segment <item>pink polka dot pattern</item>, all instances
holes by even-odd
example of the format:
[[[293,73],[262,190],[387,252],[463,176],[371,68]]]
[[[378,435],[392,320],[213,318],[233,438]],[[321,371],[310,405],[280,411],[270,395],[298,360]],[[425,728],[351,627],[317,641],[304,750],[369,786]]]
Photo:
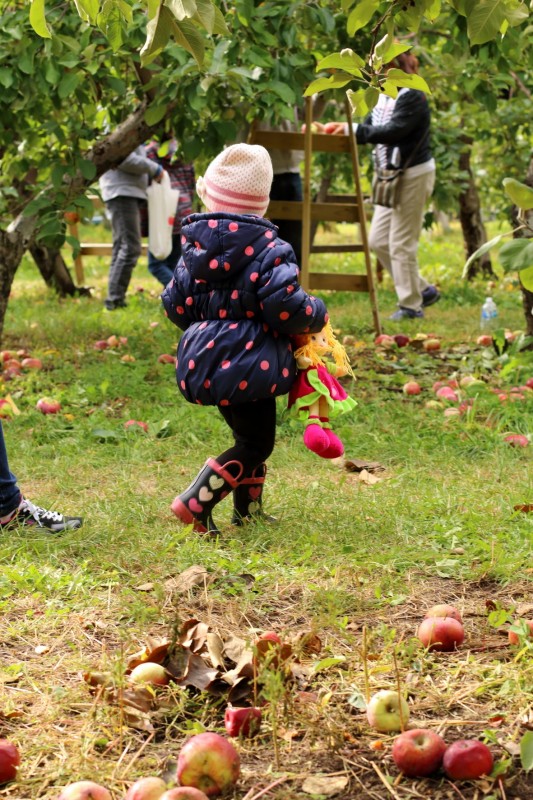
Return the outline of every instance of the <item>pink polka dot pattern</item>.
[[[208,226],[211,228],[215,228],[219,225],[218,224],[217,220],[209,220],[208,222]]]
[[[282,376],[284,377],[288,377],[289,373],[289,370],[286,368],[285,367],[282,371]]]
[[[274,234],[271,230],[267,230],[265,233],[265,237],[268,239],[272,239],[274,235]]]
[[[306,315],[309,316],[312,314],[312,307],[310,306],[306,306],[305,311]]]
[[[195,241],[194,245],[197,250],[201,249],[201,246],[199,242],[197,241]]]
[[[281,320],[287,320],[290,316],[290,314],[288,312],[284,311],[280,313],[279,316]]]
[[[227,360],[224,360],[221,365],[222,369],[228,369],[231,365],[231,361]]]
[[[291,294],[294,290],[294,285],[291,284],[287,286],[287,293]]]
[[[244,390],[247,388],[248,384],[248,382],[244,380],[239,383],[239,388],[240,390]]]
[[[239,227],[238,223],[234,222],[230,222],[228,227],[231,232],[233,232],[237,231]]]
[[[253,311],[250,310],[246,312],[246,314],[247,318],[252,319],[255,315]]]
[[[191,371],[192,370],[195,368],[195,361],[192,359],[190,359],[188,363],[188,367]]]
[[[186,387],[185,381],[183,379],[180,384],[181,388],[185,391]]]
[[[215,344],[214,340],[210,340],[207,344],[206,347],[207,349],[211,349],[213,348]]]
[[[223,267],[225,271],[229,271],[231,268],[231,266],[229,262],[224,262]]]
[[[265,360],[264,360],[260,362],[260,366],[261,370],[265,371],[269,369],[270,367],[270,365],[269,361]]]
[[[188,296],[185,302],[187,306],[192,306],[194,301],[192,296]]]
[[[236,322],[232,323],[227,327],[232,330],[237,328],[238,327],[238,323]]]
[[[250,280],[255,283],[258,279],[259,277],[259,273],[255,272],[252,272],[250,276]]]
[[[275,246],[275,242],[269,242],[267,245],[268,248],[273,248]]]
[[[187,240],[186,241],[186,237],[182,235],[181,238],[181,244],[184,245],[185,245]]]
[[[184,313],[184,308],[181,306],[177,306],[176,308],[176,312],[181,315],[182,314]]]
[[[223,406],[228,406],[230,405],[229,400],[225,399],[223,399],[220,401],[220,405]]]
[[[254,251],[253,247],[249,246],[248,245],[245,249],[245,255],[250,256],[254,255]]]
[[[234,290],[231,294],[231,299],[235,300],[238,299],[239,294],[237,290]]]
[[[208,389],[210,387],[211,383],[209,379],[206,379],[203,384],[204,388]]]
[[[252,349],[254,345],[254,342],[250,340],[251,341],[247,341],[245,345],[245,349],[248,350]]]
[[[276,391],[277,385],[278,384],[273,384],[271,388],[271,393],[274,393]]]
[[[217,269],[218,265],[218,261],[215,259],[211,259],[209,263],[210,270],[211,269]]]
[[[274,266],[279,266],[279,265],[281,262],[281,258],[277,257],[274,261]]]
[[[220,309],[219,312],[219,318],[222,319],[226,318],[227,314],[227,311],[224,309]]]
[[[208,324],[207,322],[202,322],[199,326],[199,330],[202,330],[206,328]]]

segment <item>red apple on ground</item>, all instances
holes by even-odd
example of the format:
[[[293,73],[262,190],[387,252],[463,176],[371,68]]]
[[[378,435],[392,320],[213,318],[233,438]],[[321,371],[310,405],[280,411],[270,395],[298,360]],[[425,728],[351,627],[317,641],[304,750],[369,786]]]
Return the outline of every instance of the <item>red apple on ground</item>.
[[[447,776],[453,780],[473,780],[490,773],[493,766],[493,758],[490,749],[483,743],[478,740],[458,740],[447,747],[443,759],[443,768]]]
[[[100,350],[104,350],[109,348],[109,344],[108,344],[107,340],[97,340],[93,345],[94,349]]]
[[[519,634],[515,632],[510,630],[508,634],[509,644],[516,645],[520,644],[520,639]],[[533,620],[520,620],[513,623],[516,624],[519,622],[524,622],[529,630],[529,634],[525,637],[528,639],[533,639]]]
[[[446,418],[457,417],[461,415],[461,412],[459,408],[455,407],[449,407],[445,409],[443,413]]]
[[[158,800],[208,800],[207,795],[202,791],[193,787],[187,787],[183,786],[181,787],[177,787],[166,791]]]
[[[402,390],[406,395],[417,395],[421,393],[421,386],[415,381],[408,381],[403,385]]]
[[[429,338],[423,342],[423,349],[427,352],[432,352],[440,350],[441,344],[439,340],[435,338]]]
[[[529,440],[527,436],[519,434],[509,434],[504,437],[504,441],[508,443],[514,447],[527,447],[529,444]]]
[[[396,765],[407,777],[423,777],[433,774],[441,765],[446,748],[444,740],[434,731],[425,729],[413,729],[401,733],[394,741],[392,749],[392,756]]]
[[[120,343],[118,338],[116,335],[112,335],[108,337],[107,342],[109,347],[113,348],[118,347]]]
[[[487,334],[482,334],[477,338],[476,343],[477,345],[485,347],[489,347],[493,344],[493,339],[491,335]]]
[[[40,411],[44,414],[55,414],[59,412],[61,408],[59,401],[48,398],[42,398],[37,401],[36,405],[36,409]]]
[[[407,701],[403,698],[395,690],[381,690],[374,694],[369,701],[367,707],[367,718],[370,725],[378,731],[385,732],[400,731],[402,728],[402,720],[404,727],[407,723],[409,718],[409,707]]]
[[[374,339],[374,343],[379,346],[390,347],[395,344],[395,337],[385,334],[380,334]]]
[[[166,686],[169,682],[170,676],[166,669],[161,665],[154,662],[144,662],[137,665],[128,676],[128,682],[135,684],[152,684],[158,686]]]
[[[450,617],[456,620],[462,624],[463,621],[460,613],[453,605],[445,604],[437,604],[428,609],[424,616],[425,618],[432,617]]]
[[[20,764],[20,754],[17,748],[13,743],[6,739],[0,739],[0,784],[6,783],[15,779],[17,774],[17,769]]]
[[[449,386],[443,386],[436,390],[436,395],[438,398],[446,400],[450,402],[458,402],[458,396],[454,390],[454,389]]]
[[[123,424],[126,429],[135,428],[140,428],[146,432],[148,432],[148,425],[146,422],[130,419]]]
[[[37,358],[27,357],[22,360],[21,365],[23,369],[40,369],[44,366],[41,360]]]
[[[259,636],[257,641],[266,641],[271,642],[277,645],[281,645],[282,641],[278,634],[273,631],[266,631]]]
[[[201,790],[209,797],[215,796],[229,790],[237,782],[240,772],[240,760],[238,752],[229,740],[215,733],[205,732],[192,737],[185,744],[178,755],[177,768],[177,776],[179,783],[183,786],[191,786]]]
[[[176,360],[174,356],[165,353],[158,356],[157,360],[159,364],[160,363],[171,364],[169,363],[175,364]]]
[[[225,712],[225,716],[224,720],[226,732],[232,737],[236,737],[240,736],[247,737],[252,737],[258,733],[260,729],[262,714],[261,709],[256,707],[234,707],[228,706]]]
[[[106,788],[92,781],[80,781],[69,784],[64,788],[59,796],[58,800],[112,800],[111,794]]]
[[[529,388],[533,389],[533,377],[530,378],[525,381],[525,385]]]
[[[459,384],[457,380],[458,379],[453,378],[448,380],[446,385],[455,390],[459,388]]]
[[[125,796],[125,800],[159,800],[166,790],[166,784],[161,778],[155,777],[146,777],[138,780],[129,788]]]
[[[393,337],[395,342],[398,347],[404,347],[408,345],[410,341],[410,337],[404,334],[395,334]]]
[[[422,621],[418,629],[417,635],[424,647],[437,651],[448,652],[457,648],[464,641],[464,629],[462,624],[457,620],[451,617],[428,617]]]

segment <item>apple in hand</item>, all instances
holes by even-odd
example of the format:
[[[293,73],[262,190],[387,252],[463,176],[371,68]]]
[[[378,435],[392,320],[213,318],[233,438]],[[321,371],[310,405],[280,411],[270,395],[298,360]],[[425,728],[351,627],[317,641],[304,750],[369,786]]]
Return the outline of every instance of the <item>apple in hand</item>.
[[[181,786],[183,787],[178,787],[167,790],[158,800],[208,800],[207,795],[202,791],[193,787],[189,787]]]
[[[128,790],[125,796],[125,800],[159,800],[166,790],[166,784],[161,778],[155,777],[145,777],[137,780]]]
[[[59,796],[58,800],[112,800],[111,794],[106,788],[92,781],[79,781],[68,785],[64,788]]]
[[[456,620],[462,624],[463,621],[461,615],[457,609],[453,606],[448,604],[438,604],[432,607],[424,614],[425,618],[432,617],[450,617]]]
[[[395,690],[381,690],[372,696],[367,706],[367,718],[370,725],[378,731],[384,732],[401,731],[403,722],[404,727],[409,719],[409,707],[407,701],[403,698]]]
[[[59,412],[61,408],[59,401],[48,398],[42,398],[37,401],[36,405],[36,409],[40,411],[44,414],[55,414]]]
[[[417,395],[421,393],[421,388],[419,384],[415,381],[409,381],[403,385],[402,390],[406,395]]]
[[[444,740],[436,732],[426,729],[412,729],[402,733],[395,739],[392,749],[392,756],[396,765],[407,777],[424,777],[432,774],[440,767],[446,748]]]
[[[520,644],[520,638],[519,634],[512,630],[509,630],[508,635],[509,644],[516,645]],[[518,622],[525,623],[530,632],[526,636],[527,639],[533,639],[533,620],[517,620],[514,624],[518,624]]]
[[[464,641],[464,629],[462,624],[457,620],[451,617],[428,617],[423,620],[418,629],[417,635],[424,647],[437,651],[448,652],[457,648]]]
[[[473,780],[490,773],[493,766],[493,758],[490,750],[485,744],[478,740],[458,740],[447,747],[443,757],[443,768],[447,776],[453,780]]]
[[[166,669],[161,665],[154,662],[143,662],[135,667],[130,674],[128,678],[128,682],[135,684],[151,684],[159,686],[166,686],[169,682],[170,676]]]
[[[17,748],[13,743],[6,739],[0,739],[0,784],[2,784],[13,780],[16,778],[18,766],[20,765],[20,754]]]
[[[230,741],[219,734],[208,732],[204,732],[190,738],[182,748],[178,756],[177,767],[177,779],[182,786],[190,786],[201,790],[209,797],[221,794],[234,786],[238,779],[240,772],[240,760],[238,752]]]
[[[225,712],[225,716],[224,720],[226,732],[232,737],[236,737],[240,736],[247,737],[251,737],[255,735],[259,732],[262,715],[261,709],[256,707],[235,707],[228,706]]]

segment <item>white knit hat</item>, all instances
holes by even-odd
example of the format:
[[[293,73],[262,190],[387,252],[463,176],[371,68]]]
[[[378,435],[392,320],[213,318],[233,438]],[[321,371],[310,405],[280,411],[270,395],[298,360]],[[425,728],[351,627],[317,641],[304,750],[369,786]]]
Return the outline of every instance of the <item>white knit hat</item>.
[[[269,204],[269,197],[273,176],[272,162],[268,152],[263,146],[240,143],[226,148],[209,165],[203,177],[198,178],[196,186],[198,194],[208,211],[214,212],[218,211],[239,214],[252,214],[263,216]]]

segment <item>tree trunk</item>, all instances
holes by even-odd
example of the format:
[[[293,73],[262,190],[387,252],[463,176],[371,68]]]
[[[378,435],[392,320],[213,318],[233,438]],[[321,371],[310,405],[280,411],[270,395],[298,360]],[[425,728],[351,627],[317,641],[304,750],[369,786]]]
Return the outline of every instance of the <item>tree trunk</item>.
[[[487,241],[486,231],[482,220],[479,196],[471,168],[471,148],[473,141],[470,137],[463,136],[462,139],[464,147],[459,160],[460,169],[468,176],[468,184],[465,190],[459,195],[459,203],[460,209],[459,214],[463,235],[466,259]],[[469,268],[467,277],[469,281],[480,272],[486,277],[495,277],[492,267],[490,256],[487,252],[474,262]]]
[[[533,336],[533,292],[528,291],[521,283],[522,299],[522,303],[524,312],[527,334]],[[513,237],[517,238],[522,237],[533,238],[533,209],[525,213],[526,222],[528,227],[516,232]],[[532,154],[524,183],[533,188],[533,154]],[[512,214],[514,228],[518,223],[518,209],[514,206]]]
[[[90,290],[83,287],[77,287],[74,283],[70,272],[59,250],[36,244],[32,244],[29,249],[34,260],[47,286],[53,288],[61,297],[72,296],[79,294],[90,294]]]
[[[2,329],[11,289],[14,277],[23,255],[25,249],[23,239],[19,236],[0,230],[0,334]]]

